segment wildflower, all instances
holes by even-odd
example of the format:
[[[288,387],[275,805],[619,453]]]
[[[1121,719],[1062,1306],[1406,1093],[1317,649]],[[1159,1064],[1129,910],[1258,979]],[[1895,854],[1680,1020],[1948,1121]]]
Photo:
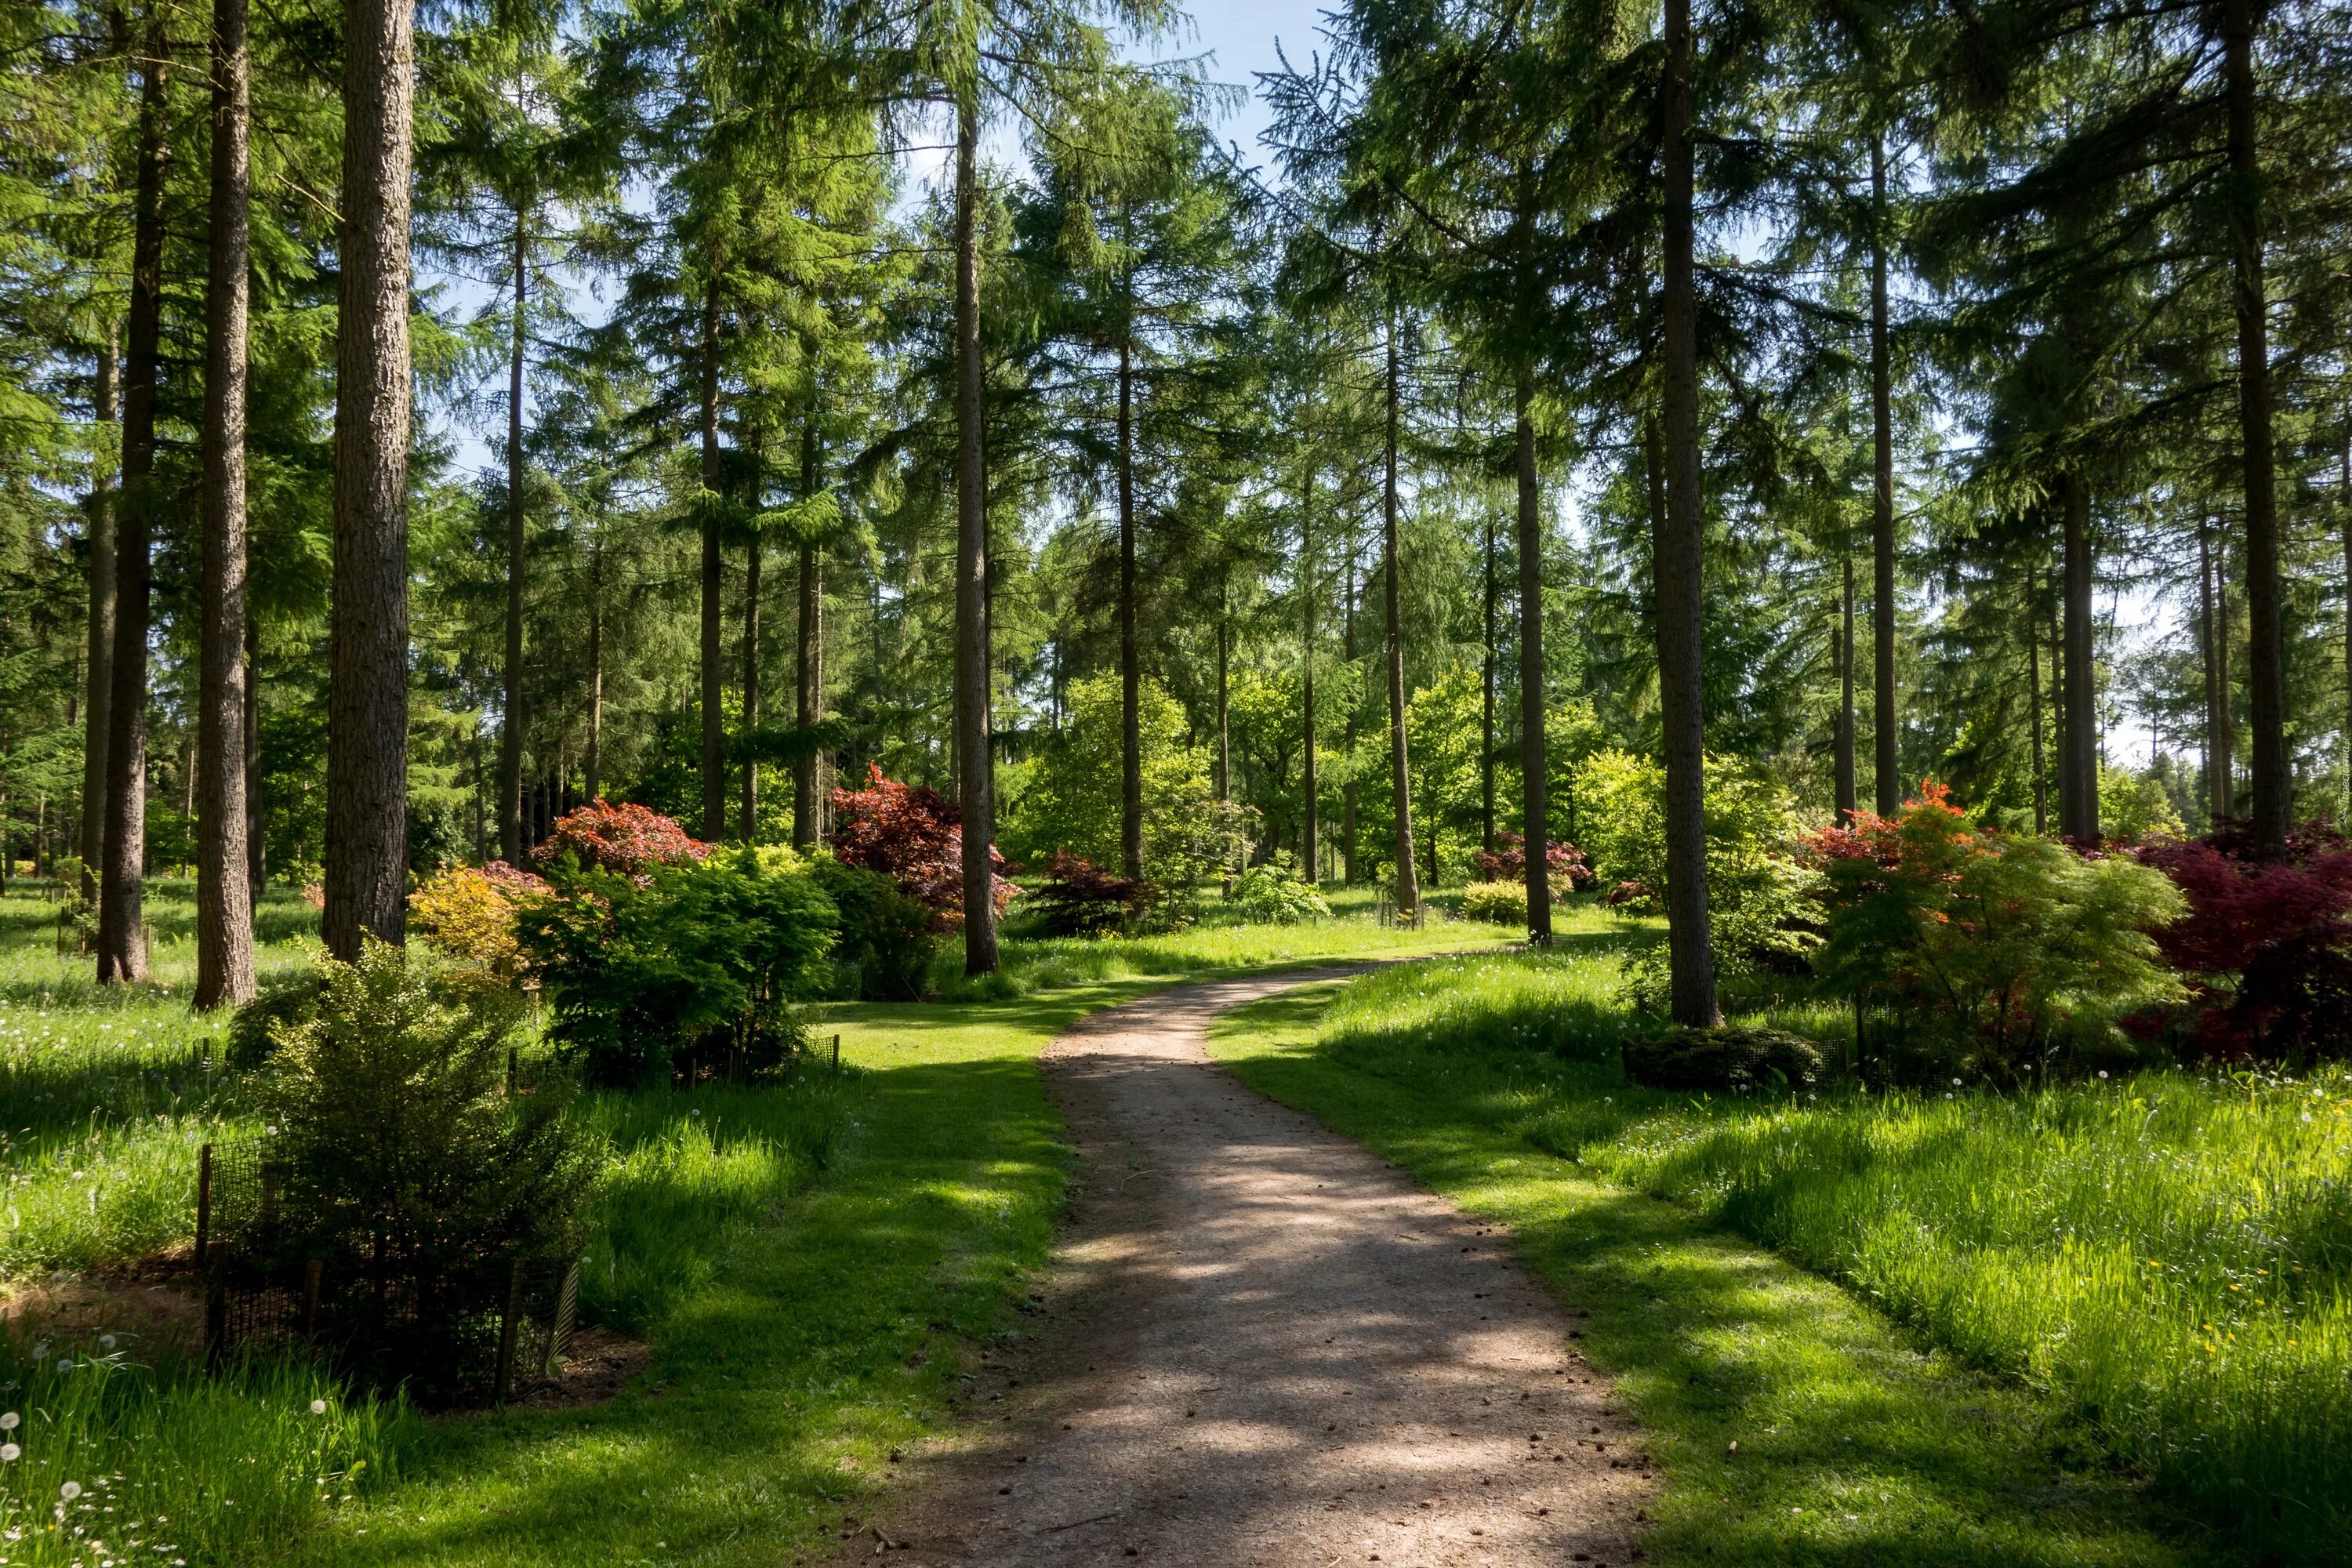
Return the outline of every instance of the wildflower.
[[[69,1502],[79,1497],[83,1491],[79,1482],[68,1480],[61,1484],[60,1494],[63,1500]]]
[[[2105,1080],[2108,1079],[2109,1075],[2108,1071],[2105,1069],[2098,1070],[2097,1076],[2100,1079]]]
[[[99,1342],[102,1350],[110,1352],[116,1348],[117,1337],[110,1333],[100,1335]]]
[[[315,1415],[324,1415],[328,1409],[327,1403],[323,1398],[314,1398],[310,1405],[310,1412]]]
[[[12,1411],[0,1415],[0,1431],[12,1431],[21,1425],[21,1417],[18,1413]]]
[[[0,1463],[13,1462],[21,1457],[21,1447],[15,1442],[0,1443]]]

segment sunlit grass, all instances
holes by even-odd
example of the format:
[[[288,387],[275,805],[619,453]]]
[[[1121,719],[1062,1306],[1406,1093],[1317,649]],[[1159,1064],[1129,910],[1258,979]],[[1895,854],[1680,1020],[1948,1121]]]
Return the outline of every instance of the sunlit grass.
[[[1731,1227],[1843,1282],[1931,1343],[2046,1397],[2113,1454],[2263,1545],[2302,1561],[2329,1561],[2352,1528],[2352,1076],[2337,1068],[2305,1080],[2158,1071],[2000,1097],[1953,1086],[1885,1095],[1759,1100],[1651,1093],[1622,1083],[1608,1025],[1612,970],[1601,958],[1574,955],[1448,961],[1370,977],[1344,992],[1318,1026],[1317,1050],[1334,1064],[1441,1092],[1519,1142]]]

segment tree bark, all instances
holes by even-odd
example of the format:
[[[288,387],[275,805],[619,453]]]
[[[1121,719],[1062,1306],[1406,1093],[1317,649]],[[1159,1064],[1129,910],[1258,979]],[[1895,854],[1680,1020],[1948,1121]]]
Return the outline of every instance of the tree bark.
[[[2226,545],[2212,540],[2206,521],[2200,518],[2200,598],[2206,625],[2205,673],[2207,694],[2206,751],[2209,812],[2215,827],[2235,817],[2234,767],[2234,716],[2229,665],[2230,639]]]
[[[2285,733],[2284,620],[2273,436],[2273,388],[2268,361],[2263,223],[2252,45],[2261,19],[2260,0],[2224,0],[2220,11],[2223,62],[2230,224],[2237,343],[2245,514],[2244,570],[2248,600],[2252,826],[2256,850],[2266,855],[2284,855],[2292,809],[2291,760]]]
[[[1533,366],[1523,359],[1517,369],[1515,395],[1521,730],[1521,766],[1523,784],[1523,840],[1529,940],[1536,946],[1549,945],[1553,939],[1549,859],[1547,707],[1542,622],[1542,539],[1540,501],[1532,418]]]
[[[1417,920],[1420,903],[1411,802],[1401,617],[1400,553],[1398,510],[1399,365],[1397,308],[1392,297],[1388,310],[1384,392],[1382,522],[1386,565],[1384,586],[1387,677],[1394,826],[1395,881],[1394,897],[1399,921]]]
[[[357,959],[366,934],[399,947],[404,940],[408,624],[406,465],[410,437],[409,249],[415,61],[412,5],[405,0],[345,0],[345,150],[343,165],[327,830],[323,933],[329,950],[346,962]]]
[[[584,792],[591,804],[602,801],[601,754],[603,692],[604,665],[604,542],[601,521],[590,545],[589,697],[584,759]]]
[[[1316,594],[1312,522],[1314,472],[1311,463],[1306,468],[1300,497],[1301,545],[1299,586],[1302,612],[1303,782],[1303,815],[1300,856],[1302,874],[1311,882],[1319,883],[1319,813],[1315,678],[1316,650]]]
[[[527,353],[528,240],[525,214],[518,201],[512,243],[513,316],[510,348],[508,425],[507,592],[504,660],[504,717],[500,740],[499,818],[501,855],[509,865],[521,865],[523,853],[521,816],[522,751],[527,721],[524,689],[524,626],[526,571],[525,457],[523,444],[523,405]]]
[[[1137,625],[1136,523],[1133,486],[1132,335],[1123,330],[1119,349],[1117,419],[1117,476],[1119,540],[1119,592],[1118,616],[1121,694],[1121,845],[1124,877],[1140,881],[1144,876],[1139,719],[1139,653]]]
[[[796,722],[804,733],[824,720],[823,637],[823,552],[813,539],[803,537],[799,545],[796,660]],[[811,848],[816,841],[820,810],[817,752],[812,748],[794,760],[793,843],[797,848]],[[804,501],[814,500],[821,483],[819,436],[814,406],[803,432],[801,493]]]
[[[1874,137],[1872,148],[1872,282],[1871,360],[1874,454],[1873,549],[1874,562],[1874,795],[1877,814],[1890,818],[1899,811],[1905,791],[1900,767],[1895,662],[1895,604],[1887,265],[1885,234],[1885,174],[1884,135]]]
[[[2048,831],[2047,791],[2042,725],[2039,624],[2032,564],[2027,564],[2024,624],[2029,664],[2029,703],[2033,806],[2036,834]]]
[[[169,68],[163,13],[153,11],[143,40],[135,174],[132,267],[127,331],[121,466],[121,500],[117,523],[115,621],[111,659],[97,977],[101,984],[139,980],[146,973],[142,934],[145,783],[145,718],[151,595],[150,554],[163,235],[162,189],[170,151],[163,138],[163,100]]]
[[[761,533],[754,527],[748,538],[741,653],[741,726],[747,738],[758,733],[762,697],[760,668],[761,584],[764,554]],[[746,845],[756,842],[759,788],[759,771],[756,757],[747,752],[743,761],[740,789],[740,837]]]
[[[719,282],[714,251],[712,275],[706,287],[701,321],[701,355],[699,397],[701,500],[702,504],[700,594],[701,778],[703,795],[703,837],[717,843],[725,833],[722,621],[723,576],[719,402]]]
[[[1480,767],[1481,800],[1481,849],[1487,855],[1495,854],[1496,843],[1496,689],[1497,675],[1496,634],[1497,588],[1496,555],[1496,519],[1491,510],[1485,511],[1482,522],[1481,552],[1483,573],[1481,672],[1482,694]]]
[[[2094,552],[2089,534],[2089,490],[2080,475],[2069,471],[2058,477],[2063,534],[2063,704],[2060,739],[2060,826],[2062,835],[2089,846],[2099,840],[2094,621]]]
[[[1855,657],[1856,589],[1853,559],[1849,554],[1843,560],[1843,584],[1840,627],[1835,641],[1841,696],[1834,737],[1834,780],[1836,821],[1842,826],[1850,826],[1858,816],[1858,795],[1855,698]]]
[[[266,886],[267,860],[258,715],[261,689],[258,618],[248,595],[243,626],[245,670],[242,751],[246,784],[245,795],[247,817],[247,864],[249,907],[258,910]]]
[[[85,900],[96,900],[104,852],[112,653],[117,590],[118,520],[114,473],[101,437],[95,453],[89,510],[89,605],[84,708],[85,757],[78,832],[78,851],[82,861],[81,891]],[[97,363],[94,416],[101,432],[120,417],[120,353],[115,326],[110,322]]]
[[[977,139],[979,109],[976,88],[964,91],[959,101],[954,215],[958,531],[955,740],[961,811],[966,973],[992,973],[1000,964],[992,879],[993,784],[988,608],[989,571],[985,484],[983,375],[980,331]]]
[[[198,818],[196,1009],[244,1005],[255,993],[245,745],[247,691],[244,663],[247,572],[246,438],[250,89],[247,0],[213,0],[210,228],[204,428],[204,510],[200,667],[196,758]]]
[[[1343,876],[1347,886],[1355,886],[1359,879],[1358,790],[1355,767],[1362,696],[1360,683],[1357,700],[1347,709],[1346,746],[1349,762],[1341,788]],[[1343,598],[1343,658],[1353,672],[1358,653],[1355,633],[1358,593],[1356,541],[1352,518],[1349,522],[1345,551]]]
[[[1704,771],[1701,462],[1698,433],[1695,245],[1694,48],[1689,0],[1667,0],[1665,11],[1663,344],[1665,519],[1654,552],[1665,799],[1671,1016],[1685,1026],[1713,1026],[1720,1021],[1708,913]]]

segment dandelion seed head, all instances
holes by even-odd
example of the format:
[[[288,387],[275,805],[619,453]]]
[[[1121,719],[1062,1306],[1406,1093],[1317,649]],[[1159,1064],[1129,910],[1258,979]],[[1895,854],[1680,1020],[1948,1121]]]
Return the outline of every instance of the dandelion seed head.
[[[315,1415],[324,1415],[327,1410],[327,1402],[322,1398],[314,1398],[310,1404],[310,1412]]]
[[[60,1485],[60,1495],[65,1501],[72,1501],[80,1496],[83,1489],[78,1481],[68,1480]]]

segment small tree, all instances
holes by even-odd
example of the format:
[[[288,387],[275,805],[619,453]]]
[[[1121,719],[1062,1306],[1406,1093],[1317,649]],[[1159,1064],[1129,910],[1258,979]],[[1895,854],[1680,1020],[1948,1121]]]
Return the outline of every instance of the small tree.
[[[864,790],[835,789],[831,799],[836,826],[828,837],[835,858],[842,865],[866,868],[891,877],[903,892],[933,909],[940,930],[955,929],[964,918],[961,814],[957,806],[929,788],[904,784],[886,778],[877,764],[869,764],[869,783]],[[1013,868],[991,846],[994,910],[1000,919],[1017,890],[1007,875]]]

